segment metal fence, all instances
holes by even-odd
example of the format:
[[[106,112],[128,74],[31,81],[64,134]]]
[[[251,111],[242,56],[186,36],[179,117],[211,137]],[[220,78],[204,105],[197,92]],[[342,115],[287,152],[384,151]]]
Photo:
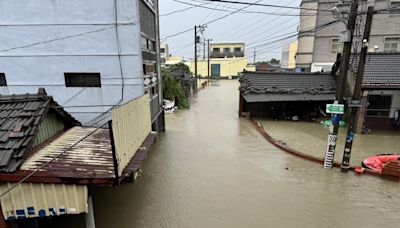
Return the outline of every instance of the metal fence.
[[[135,99],[119,107],[112,110],[112,128],[115,146],[115,150],[118,167],[118,176],[121,176],[123,170],[128,164],[151,131],[151,122],[150,103],[149,95],[148,94]]]

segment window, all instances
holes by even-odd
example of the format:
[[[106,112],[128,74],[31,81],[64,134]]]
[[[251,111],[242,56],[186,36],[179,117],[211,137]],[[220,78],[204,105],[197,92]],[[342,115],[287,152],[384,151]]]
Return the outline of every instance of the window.
[[[229,47],[227,48],[222,49],[224,50],[224,53],[229,53],[231,49]]]
[[[4,73],[0,73],[0,86],[7,86],[6,77],[5,79],[5,74]]]
[[[398,37],[393,37],[391,38],[385,38],[384,48],[384,52],[395,52],[399,51],[399,46],[400,38]]]
[[[147,49],[147,39],[145,37],[141,37],[141,45],[142,49]]]
[[[390,13],[390,17],[400,17],[400,1],[392,1],[390,4],[390,9],[391,7]]]
[[[341,43],[339,39],[332,39],[331,42],[331,53],[341,53],[343,48],[343,43]]]
[[[100,73],[64,73],[65,79],[66,87],[101,87],[101,84]]]
[[[241,52],[241,48],[239,47],[235,47],[234,50],[234,52]]]
[[[213,52],[219,53],[220,52],[220,48],[213,48]]]
[[[143,72],[146,76],[146,74],[155,73],[156,71],[156,64],[143,64]]]
[[[387,95],[369,95],[368,98],[368,102],[369,104],[367,112],[367,116],[373,116],[388,117],[390,112],[392,97]]]
[[[160,52],[164,54],[165,52],[165,48],[160,48]]]

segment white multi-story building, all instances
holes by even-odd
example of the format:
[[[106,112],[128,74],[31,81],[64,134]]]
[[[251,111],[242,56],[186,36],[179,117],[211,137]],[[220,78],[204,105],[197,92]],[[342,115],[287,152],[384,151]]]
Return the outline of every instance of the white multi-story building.
[[[101,118],[107,118],[105,112],[115,105],[122,104],[146,93],[150,94],[153,130],[159,130],[164,128],[160,74],[159,53],[158,0],[88,0],[84,1],[80,0],[59,1],[49,0],[25,0],[21,1],[7,0],[1,0],[0,8],[0,94],[10,94],[33,93],[43,86],[49,94],[70,113],[83,123],[90,124]]]
[[[329,0],[302,0],[301,5],[302,9],[300,19],[298,43],[298,50],[296,56],[296,66],[305,71],[309,71],[313,68],[321,70],[332,66],[336,59],[337,53],[341,53],[343,48],[343,44],[340,40],[341,32],[346,31],[346,24],[342,22],[333,23],[328,26],[323,26],[338,19],[333,12],[334,7],[338,8],[337,16],[341,12],[349,11],[349,1]],[[400,31],[399,27],[400,19],[400,10],[393,10],[397,7],[400,7],[400,0],[380,0],[360,1],[359,6],[359,12],[365,12],[368,6],[374,6],[374,10],[393,8],[390,12],[374,14],[369,45],[371,47],[377,46],[377,50],[372,49],[369,51],[380,52],[400,52]],[[355,36],[358,41],[362,35],[366,14],[362,16],[358,16],[357,27]],[[358,43],[358,50],[362,46]],[[362,23],[360,25],[360,19],[362,19]]]

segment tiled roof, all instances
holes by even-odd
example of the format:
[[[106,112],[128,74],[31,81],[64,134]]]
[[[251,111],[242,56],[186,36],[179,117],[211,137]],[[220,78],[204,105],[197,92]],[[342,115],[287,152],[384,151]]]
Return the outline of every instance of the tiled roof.
[[[327,74],[306,74],[284,73],[245,73],[243,77],[240,80],[240,89],[243,94],[246,101],[249,102],[259,102],[282,101],[325,101],[334,100],[336,85],[334,76]]]
[[[334,100],[335,96],[334,94],[276,94],[270,93],[272,94],[250,94],[244,95],[246,102],[269,102],[288,101],[330,101]]]
[[[363,85],[364,88],[400,88],[400,53],[370,53],[367,55],[364,74]],[[353,69],[357,70],[358,57],[356,58],[353,65]]]
[[[44,89],[39,89],[39,94],[6,95],[8,96],[0,95],[0,172],[13,172],[17,170],[25,158],[24,156],[28,153],[31,148],[40,122],[42,118],[47,112],[49,108],[58,106],[58,104],[53,101],[52,97],[48,97]],[[62,109],[56,108],[55,110],[71,122],[79,124],[76,120]]]

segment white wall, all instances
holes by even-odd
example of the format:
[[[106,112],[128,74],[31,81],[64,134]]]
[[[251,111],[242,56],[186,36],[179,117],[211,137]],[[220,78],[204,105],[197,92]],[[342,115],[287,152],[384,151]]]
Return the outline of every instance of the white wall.
[[[83,123],[91,119],[118,102],[121,98],[122,84],[117,44],[113,1],[107,0],[17,0],[1,0],[0,5],[0,72],[5,72],[8,88],[1,88],[0,93],[36,93],[39,87],[45,87],[48,94],[53,96],[58,103],[65,106],[88,105],[111,105],[107,107],[65,108]],[[121,60],[124,79],[124,102],[144,94],[142,65],[140,43],[140,35],[138,1],[126,0],[118,0],[118,31],[120,44]],[[100,72],[102,88],[65,88],[64,72]],[[30,46],[29,45],[42,42],[46,43]],[[7,50],[14,47],[21,47],[14,50]]]

